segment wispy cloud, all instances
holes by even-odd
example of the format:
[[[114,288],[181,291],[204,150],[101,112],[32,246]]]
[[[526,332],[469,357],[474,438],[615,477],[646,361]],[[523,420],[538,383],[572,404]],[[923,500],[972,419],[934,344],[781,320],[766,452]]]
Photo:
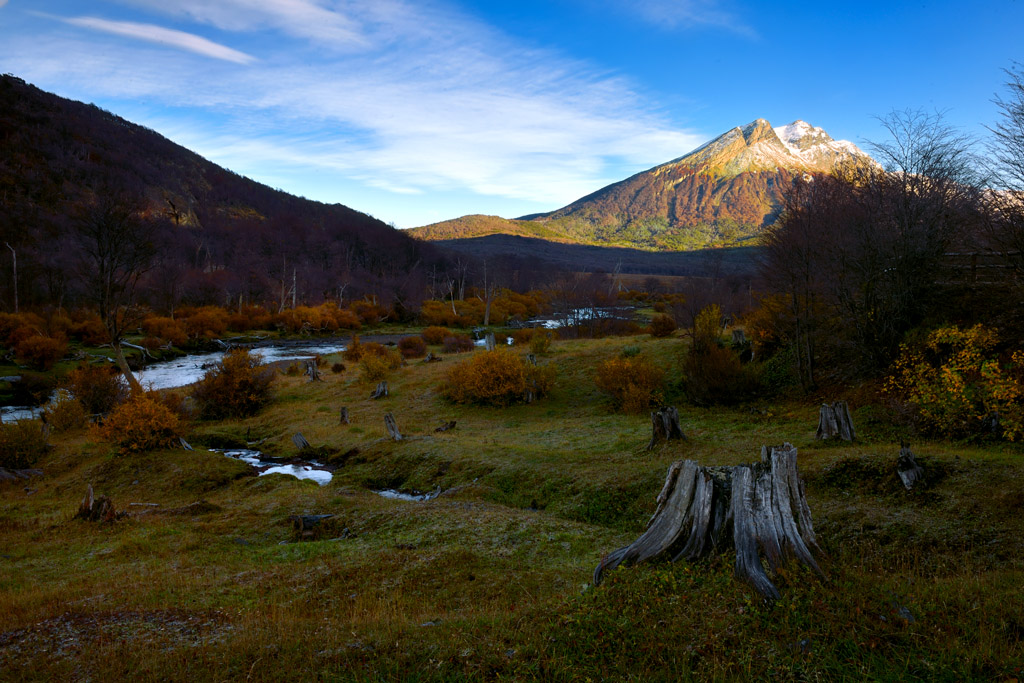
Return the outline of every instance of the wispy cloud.
[[[94,30],[127,37],[180,49],[213,58],[240,64],[249,64],[256,61],[255,57],[217,43],[197,35],[156,25],[131,22],[114,21],[93,17],[60,18],[64,23]]]
[[[553,51],[526,46],[497,29],[444,5],[398,0],[220,0],[118,0],[140,10],[159,10],[166,16],[240,34],[239,41],[260,40],[260,60],[243,71],[180,53],[159,54],[112,45],[100,49],[79,37],[49,36],[45,50],[27,36],[0,46],[0,62],[29,78],[61,79],[95,95],[162,103],[191,111],[188,123],[155,113],[141,121],[219,163],[262,179],[289,169],[308,169],[395,193],[466,192],[530,201],[556,208],[628,173],[679,156],[698,145],[704,136],[672,126],[628,82]],[[264,40],[268,32],[289,37],[285,42]],[[339,49],[322,50],[324,40]]]
[[[619,5],[622,11],[632,14],[648,22],[664,28],[698,28],[711,27],[724,29],[740,34],[752,37],[756,35],[755,30],[744,21],[740,15],[726,8],[721,0],[611,0]]]

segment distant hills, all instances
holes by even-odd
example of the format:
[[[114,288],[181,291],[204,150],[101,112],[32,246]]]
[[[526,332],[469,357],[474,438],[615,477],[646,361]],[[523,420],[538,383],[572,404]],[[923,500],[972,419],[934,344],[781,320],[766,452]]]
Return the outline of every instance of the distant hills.
[[[738,246],[755,236],[777,217],[785,189],[800,175],[831,172],[838,164],[874,164],[873,159],[850,142],[832,139],[825,131],[800,120],[775,129],[763,118],[732,129],[683,156],[603,188],[555,211],[510,220],[488,216],[467,216],[411,230],[419,239],[450,241],[502,234],[578,244],[627,247],[658,251],[682,251],[714,246]]]
[[[437,249],[366,214],[339,204],[329,205],[290,195],[226,170],[154,132],[99,108],[49,94],[11,75],[0,76],[0,247],[6,241],[17,253],[21,305],[71,304],[88,298],[76,280],[74,229],[84,210],[99,199],[113,194],[132,202],[162,240],[158,264],[147,284],[147,300],[167,308],[182,303],[260,302],[290,300],[293,283],[297,302],[316,302],[343,293],[346,299],[367,295],[384,299],[383,303],[414,303],[425,288],[427,269],[443,260]],[[0,297],[12,301],[10,259],[0,258]]]

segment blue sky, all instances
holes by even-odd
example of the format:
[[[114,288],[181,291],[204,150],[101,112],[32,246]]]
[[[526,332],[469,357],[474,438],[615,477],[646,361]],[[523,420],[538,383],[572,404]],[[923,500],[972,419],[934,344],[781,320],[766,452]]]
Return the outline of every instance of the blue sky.
[[[324,202],[339,202],[405,228],[472,213],[513,216],[558,208],[611,182],[679,156],[732,127],[763,116],[778,127],[799,118],[857,144],[885,138],[875,117],[905,107],[944,111],[947,121],[981,137],[998,114],[991,100],[1003,88],[1003,69],[1024,58],[1024,2],[946,2],[770,3],[705,0],[517,0],[512,2],[381,0],[0,0],[0,69],[65,97],[91,102],[159,132],[215,162],[274,187]]]

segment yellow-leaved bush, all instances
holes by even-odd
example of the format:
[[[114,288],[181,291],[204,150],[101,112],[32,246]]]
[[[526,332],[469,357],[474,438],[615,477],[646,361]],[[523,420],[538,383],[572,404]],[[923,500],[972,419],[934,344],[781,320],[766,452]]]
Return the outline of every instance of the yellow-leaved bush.
[[[657,366],[648,358],[644,356],[622,357],[611,358],[599,364],[595,380],[597,387],[610,396],[615,410],[633,414],[642,412],[661,401],[664,376],[664,369]]]
[[[121,454],[132,454],[154,449],[170,447],[176,444],[181,435],[182,427],[179,417],[167,406],[147,396],[139,396],[117,406],[98,429],[100,437],[117,445]]]
[[[498,348],[493,351],[475,353],[472,357],[448,368],[442,391],[447,398],[457,403],[468,403],[497,406],[501,407],[526,400],[529,391],[537,399],[551,392],[557,370],[551,365],[535,366],[528,363],[518,354],[508,348]]]
[[[262,357],[245,349],[236,349],[225,354],[221,361],[208,371],[194,389],[192,395],[201,417],[211,419],[246,417],[254,415],[272,399],[272,384],[275,376],[273,370],[263,363]]]
[[[995,425],[1005,438],[1014,441],[1024,439],[1024,351],[1018,350],[1000,357],[996,352],[999,341],[997,331],[979,324],[966,330],[955,326],[939,328],[931,332],[923,343],[915,345],[904,344],[886,385],[887,392],[903,399],[916,409],[921,423],[926,431],[952,437],[968,437],[991,431]]]

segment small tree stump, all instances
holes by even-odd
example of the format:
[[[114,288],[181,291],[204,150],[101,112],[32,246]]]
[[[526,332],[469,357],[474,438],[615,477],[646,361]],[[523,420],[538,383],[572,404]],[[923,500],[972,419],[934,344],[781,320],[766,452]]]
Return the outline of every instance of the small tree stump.
[[[526,355],[526,358],[527,362],[534,366],[538,365],[537,364],[537,358],[535,354],[531,353],[530,353]]]
[[[179,437],[179,441],[183,449],[187,451],[194,451],[194,449],[183,437]]]
[[[378,399],[389,396],[387,380],[380,382],[370,397],[372,399]]]
[[[732,345],[737,348],[744,347],[749,343],[745,336],[744,330],[740,329],[734,329],[732,332]]]
[[[339,424],[350,424],[349,413],[347,406],[340,409],[339,420]]]
[[[304,374],[309,377],[309,381],[322,381],[322,380],[316,358],[305,361],[305,369]]]
[[[496,346],[495,335],[491,332],[487,332],[485,336],[485,347],[487,351],[494,351]]]
[[[311,448],[311,445],[305,437],[300,433],[302,432],[297,432],[292,438],[292,440],[295,445],[300,451]]]
[[[435,433],[439,433],[448,431],[455,428],[456,424],[456,421],[450,421],[443,424],[434,430]]]
[[[90,484],[75,516],[76,519],[82,519],[87,521],[100,522],[112,522],[124,515],[117,513],[111,500],[106,496],[95,497],[93,488]]]
[[[393,413],[389,412],[384,415],[385,428],[386,427],[389,437],[396,441],[400,441],[403,438],[397,427],[397,426]]]
[[[901,447],[897,463],[897,473],[906,490],[910,491],[914,486],[923,476],[923,471],[919,464],[916,463],[915,457],[907,443],[901,441]]]
[[[845,441],[853,441],[856,437],[855,430],[846,401],[837,401],[831,405],[823,404],[820,409],[819,423],[814,437],[819,440],[826,440],[834,438],[839,438]]]
[[[594,571],[594,586],[599,585],[603,573],[622,564],[627,566],[662,556],[676,560],[694,560],[726,547],[730,538],[736,550],[735,573],[766,599],[778,599],[780,594],[764,569],[760,555],[764,554],[772,571],[777,569],[784,557],[793,557],[823,575],[811,551],[818,549],[803,485],[796,468],[797,451],[791,444],[763,449],[761,463],[731,467],[704,467],[691,460],[672,463],[662,490],[657,499],[658,506],[646,532],[630,545],[609,553]]]
[[[653,449],[657,442],[663,440],[686,440],[686,437],[681,428],[679,422],[679,415],[677,409],[673,406],[665,406],[659,410],[651,413],[652,429],[652,435],[650,443],[648,445],[647,450]]]
[[[439,362],[443,360],[442,356],[436,355],[432,352],[428,352],[425,358],[425,362],[430,363]]]

